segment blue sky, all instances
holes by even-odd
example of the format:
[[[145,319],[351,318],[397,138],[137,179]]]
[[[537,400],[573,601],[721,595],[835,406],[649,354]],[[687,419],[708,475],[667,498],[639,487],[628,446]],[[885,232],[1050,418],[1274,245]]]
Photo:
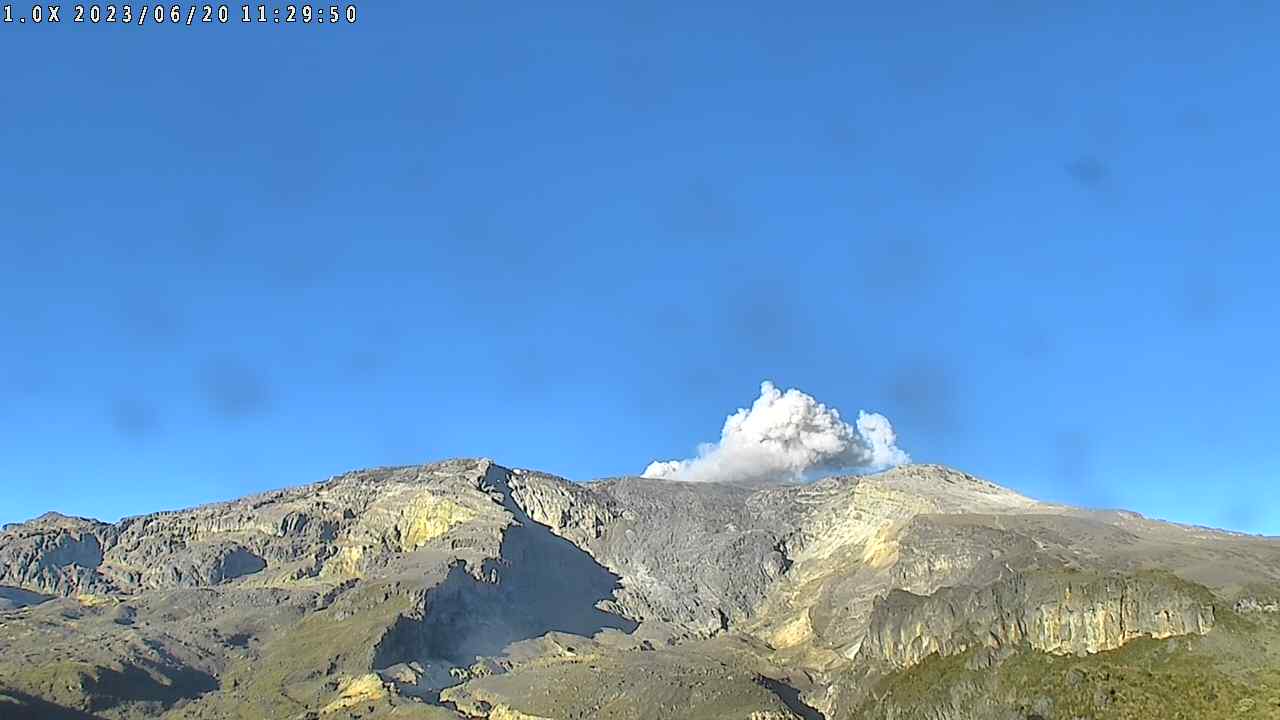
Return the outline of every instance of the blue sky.
[[[951,464],[1046,500],[1125,508],[1170,519],[1280,535],[1276,298],[1280,97],[1274,92],[1280,12],[1264,3],[1039,3],[941,3],[904,10],[853,3],[522,4],[366,2],[355,27],[102,27],[0,26],[3,91],[0,148],[0,523],[52,510],[111,519],[315,480],[352,468],[478,455],[579,479],[638,472],[652,459],[682,457],[717,437],[725,415],[753,401],[763,378],[803,390],[853,416],[860,408],[886,414],[915,460]]]

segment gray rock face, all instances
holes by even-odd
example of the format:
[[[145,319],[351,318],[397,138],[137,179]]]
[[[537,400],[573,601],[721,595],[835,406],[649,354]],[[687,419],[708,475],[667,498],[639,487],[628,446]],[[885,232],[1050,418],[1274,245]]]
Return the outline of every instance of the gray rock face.
[[[1085,573],[1043,572],[1017,575],[981,588],[945,588],[927,597],[896,589],[876,604],[868,633],[858,652],[862,658],[907,668],[934,654],[948,657],[978,646],[997,651],[1022,646],[1054,654],[1084,655],[1115,649],[1138,637],[1164,638],[1185,635],[1204,635],[1214,626],[1214,606],[1204,594],[1189,591],[1186,584],[1165,576],[1147,575],[1136,577],[1096,576]]]
[[[529,511],[530,516],[581,547],[624,579],[609,608],[635,619],[665,626],[676,635],[706,636],[725,630],[732,622],[749,616],[772,585],[790,565],[784,540],[794,533],[803,509],[786,502],[762,502],[762,495],[747,488],[717,484],[684,484],[638,478],[623,478],[576,486],[544,474],[517,470],[512,479],[513,497]]]
[[[47,594],[72,595],[77,593],[108,592],[115,589],[111,581],[97,572],[103,561],[104,547],[115,541],[116,529],[112,526],[89,520],[68,517],[50,513],[28,523],[9,527],[0,533],[0,583]]]
[[[1237,601],[1234,607],[1236,612],[1243,614],[1260,613],[1280,613],[1280,601],[1269,600],[1262,600],[1252,597],[1247,597]]]
[[[426,467],[382,469],[349,473],[322,484],[273,492],[227,503],[125,519],[116,525],[51,515],[0,532],[0,583],[61,596],[81,594],[132,594],[151,589],[207,587],[238,579],[255,580],[268,586],[295,583],[310,578],[356,576],[365,568],[383,568],[399,556],[424,545],[482,512],[493,500],[476,485],[488,465],[474,461],[453,461]],[[455,543],[480,542],[459,535]]]
[[[243,546],[233,543],[210,543],[187,548],[182,553],[176,553],[158,568],[149,569],[143,573],[143,584],[150,587],[205,587],[258,572],[266,567],[266,561]]]

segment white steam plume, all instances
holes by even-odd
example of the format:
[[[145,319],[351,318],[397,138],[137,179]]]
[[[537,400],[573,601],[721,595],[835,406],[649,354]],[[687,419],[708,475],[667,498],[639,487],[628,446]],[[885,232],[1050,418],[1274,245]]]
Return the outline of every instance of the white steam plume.
[[[836,409],[830,408],[797,389],[779,390],[771,381],[763,381],[760,396],[749,409],[740,409],[725,420],[719,444],[702,443],[694,459],[652,462],[643,473],[644,477],[694,481],[792,481],[804,479],[813,472],[836,470],[875,470],[909,462],[909,456],[896,446],[896,435],[888,419],[877,413],[859,412],[855,426],[845,422]]]

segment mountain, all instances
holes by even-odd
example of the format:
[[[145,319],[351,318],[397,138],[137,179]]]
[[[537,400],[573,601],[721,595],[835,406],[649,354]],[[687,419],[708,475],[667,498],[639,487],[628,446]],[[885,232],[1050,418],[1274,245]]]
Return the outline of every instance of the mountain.
[[[1280,718],[1280,540],[1158,522],[1127,512],[1085,510],[1043,503],[941,465],[907,465],[875,475],[838,477],[804,485],[760,486],[618,478],[578,485],[537,471],[507,469],[487,460],[452,460],[430,465],[355,471],[316,484],[180,511],[129,518],[114,524],[50,514],[0,531],[0,718],[488,718],[677,718],[762,720],[931,719]]]

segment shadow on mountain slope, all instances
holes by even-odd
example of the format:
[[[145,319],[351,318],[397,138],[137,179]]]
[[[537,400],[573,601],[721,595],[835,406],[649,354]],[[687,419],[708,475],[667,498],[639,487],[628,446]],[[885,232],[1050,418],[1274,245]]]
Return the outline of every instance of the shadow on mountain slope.
[[[0,611],[19,609],[38,605],[51,600],[53,596],[13,587],[0,586]]]
[[[793,713],[804,720],[826,720],[826,716],[820,711],[804,702],[801,698],[797,689],[776,679],[761,676],[756,679],[759,684],[779,698]]]
[[[209,674],[182,664],[170,656],[163,662],[143,661],[139,664],[126,663],[116,667],[92,666],[75,663],[51,663],[29,667],[28,679],[36,678],[35,684],[15,682],[15,686],[38,691],[44,698],[14,689],[0,688],[0,720],[8,720],[13,717],[85,718],[98,717],[90,713],[107,711],[120,712],[134,703],[170,709],[179,702],[218,690],[218,681]],[[79,696],[87,712],[57,704],[72,696]],[[18,703],[8,702],[4,698],[17,699]]]
[[[633,632],[637,622],[600,610],[595,604],[612,596],[621,578],[595,561],[590,555],[529,517],[513,500],[505,479],[489,479],[503,494],[503,505],[514,517],[515,523],[506,529],[500,549],[500,559],[486,561],[479,574],[485,581],[476,580],[463,562],[452,566],[446,580],[428,593],[423,619],[401,618],[375,650],[374,667],[385,668],[398,663],[415,661],[466,665],[480,657],[499,655],[510,643],[535,638],[554,631],[589,637],[605,629]]]
[[[100,716],[60,705],[20,692],[0,689],[0,716],[7,720],[104,720]],[[18,702],[9,703],[9,698]]]
[[[136,665],[127,665],[121,670],[98,668],[90,685],[85,688],[93,695],[111,699],[115,702],[158,702],[167,708],[182,700],[193,698],[218,689],[218,682],[210,675],[172,660],[172,665],[151,665],[152,673]]]

